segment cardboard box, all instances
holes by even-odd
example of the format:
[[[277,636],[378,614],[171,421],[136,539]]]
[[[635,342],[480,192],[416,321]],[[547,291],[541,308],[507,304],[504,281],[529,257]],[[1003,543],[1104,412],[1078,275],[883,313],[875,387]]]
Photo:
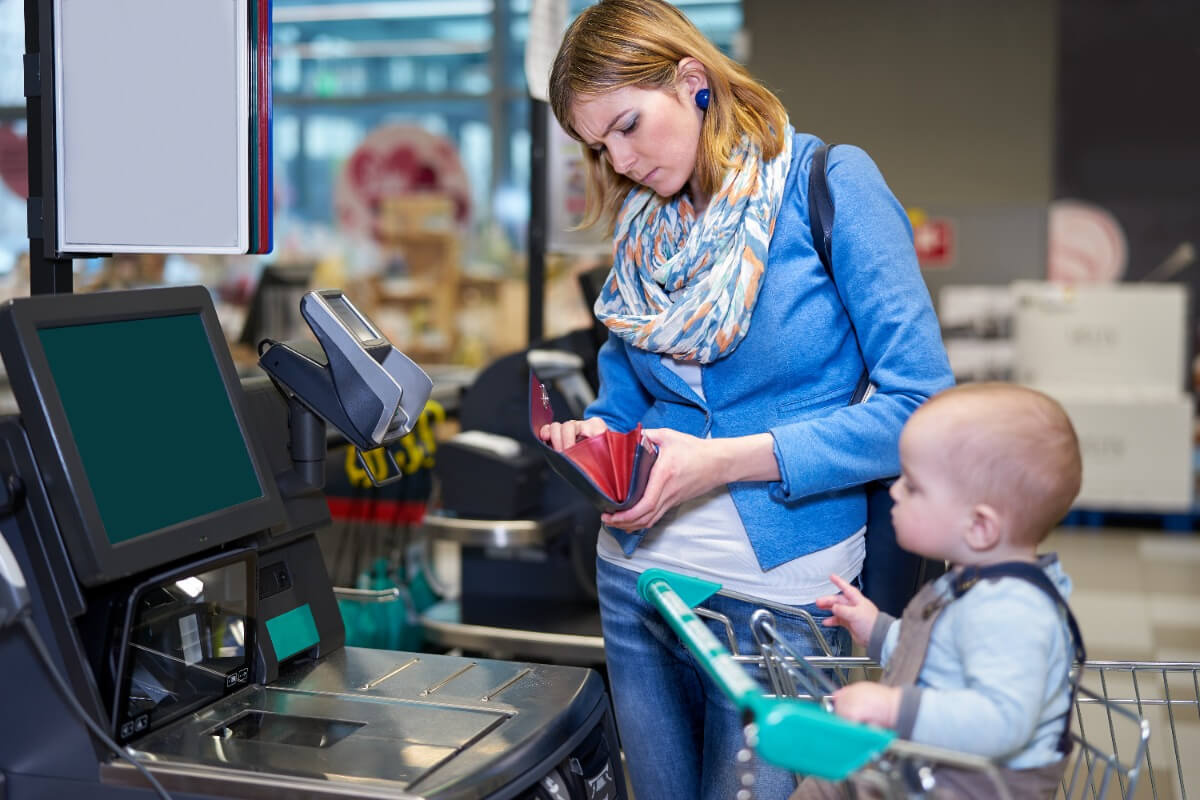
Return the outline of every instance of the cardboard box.
[[[1015,298],[1011,285],[948,285],[942,287],[938,295],[938,318],[945,338],[958,338],[1011,340]]]
[[[1068,413],[1079,437],[1083,459],[1083,484],[1075,507],[1168,513],[1191,511],[1195,484],[1193,460],[1193,398],[1183,395],[1168,399],[1149,399],[1137,397],[1058,392],[1055,396]]]
[[[1122,284],[1075,286],[1021,281],[1014,283],[1015,301],[1014,333],[1016,382],[1062,391],[1097,390],[1138,393],[1146,397],[1176,397],[1189,385],[1185,383],[1187,290],[1182,284]]]

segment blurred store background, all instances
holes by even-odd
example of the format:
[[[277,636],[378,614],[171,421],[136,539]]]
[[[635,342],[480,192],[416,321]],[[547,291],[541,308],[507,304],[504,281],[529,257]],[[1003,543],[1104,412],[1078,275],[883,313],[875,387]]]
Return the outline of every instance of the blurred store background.
[[[562,400],[594,376],[595,336],[589,301],[610,260],[603,233],[571,231],[585,202],[578,149],[552,122],[538,132],[529,92],[527,46],[540,35],[533,0],[273,0],[274,249],[267,255],[122,255],[74,260],[75,291],[197,282],[210,288],[239,369],[253,375],[259,340],[303,335],[297,300],[310,287],[339,287],[435,379],[434,401],[393,456],[405,479],[380,490],[363,468],[390,469],[377,451],[361,463],[343,442],[329,450],[326,491],[335,524],[320,541],[352,644],[411,650],[424,648],[597,666],[603,662],[594,587],[596,513],[554,484],[528,433],[526,352],[532,344],[557,351]],[[1200,223],[1200,3],[1157,0],[1135,4],[1078,0],[816,2],[812,0],[674,0],[702,31],[780,96],[798,129],[867,149],[910,214],[915,244],[958,380],[1014,380],[1044,389],[1065,404],[1080,434],[1085,462],[1084,491],[1052,543],[1078,580],[1073,602],[1094,657],[1200,663],[1196,416]],[[29,293],[23,0],[0,0],[0,300]],[[1200,752],[1193,700],[1174,755]],[[547,206],[530,272],[535,201]],[[564,21],[589,4],[584,0],[557,0]],[[15,410],[4,385],[0,387],[0,412]],[[468,444],[458,435],[467,428],[485,435]]]

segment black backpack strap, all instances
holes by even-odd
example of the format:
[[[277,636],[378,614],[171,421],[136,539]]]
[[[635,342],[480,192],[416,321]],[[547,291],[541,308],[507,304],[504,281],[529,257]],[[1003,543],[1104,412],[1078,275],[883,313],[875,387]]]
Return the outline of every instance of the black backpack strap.
[[[831,250],[832,233],[835,210],[827,179],[827,164],[829,151],[836,145],[828,144],[819,147],[813,154],[808,181],[808,203],[810,228],[815,249],[830,279],[836,283],[833,276]]]
[[[808,180],[808,196],[809,221],[814,247],[830,280],[836,288],[836,281],[832,267],[832,259],[831,250],[835,209],[827,178],[827,168],[828,156],[835,144],[824,144],[813,153]],[[864,400],[870,387],[869,373],[864,369],[850,401],[851,406]],[[850,320],[852,329],[854,320]]]
[[[955,579],[952,586],[955,598],[960,597],[981,581],[1006,577],[1018,578],[1032,584],[1046,594],[1065,615],[1073,642],[1075,658],[1082,667],[1087,658],[1082,636],[1076,620],[1067,603],[1055,586],[1039,565],[1027,562],[1004,562],[985,566],[966,566]],[[1070,702],[1066,715],[1066,723],[1057,748],[1065,755],[1071,750],[1070,731],[1071,715],[1075,705],[1079,677],[1078,672],[1072,682]]]

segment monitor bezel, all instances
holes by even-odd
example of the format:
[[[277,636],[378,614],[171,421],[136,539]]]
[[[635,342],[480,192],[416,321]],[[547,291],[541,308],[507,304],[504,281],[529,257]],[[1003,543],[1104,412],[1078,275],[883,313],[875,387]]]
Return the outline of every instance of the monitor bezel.
[[[249,428],[246,400],[208,290],[203,285],[127,290],[74,295],[43,295],[13,299],[0,308],[0,346],[15,399],[57,521],[77,578],[84,586],[95,586],[165,565],[277,525],[284,520],[282,501],[263,447]],[[114,544],[108,538],[38,333],[41,329],[182,315],[199,315],[262,492],[260,497]],[[156,443],[171,433],[155,432]],[[182,442],[187,430],[184,425],[178,433]]]

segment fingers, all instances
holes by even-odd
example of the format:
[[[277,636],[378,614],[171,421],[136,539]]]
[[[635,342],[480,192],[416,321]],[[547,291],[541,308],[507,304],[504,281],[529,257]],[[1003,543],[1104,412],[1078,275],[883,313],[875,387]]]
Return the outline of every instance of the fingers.
[[[590,418],[585,420],[571,420],[564,422],[556,422],[543,426],[539,432],[539,437],[557,451],[561,451],[576,443],[580,439],[598,435],[608,429],[604,421],[598,418]]]
[[[664,442],[665,438],[669,436],[673,431],[669,429],[657,428],[652,429],[643,429],[643,438],[660,447]]]
[[[630,531],[639,530],[653,526],[673,504],[664,494],[665,477],[656,465],[651,471],[642,498],[633,506],[626,510],[602,516],[602,522],[607,525]]]
[[[851,604],[848,598],[841,594],[836,595],[828,595],[817,598],[815,603],[819,608],[826,609],[832,609],[836,612],[836,606],[847,606]]]
[[[583,439],[602,434],[608,429],[606,423],[601,419],[596,417],[579,420],[579,434]]]
[[[554,450],[559,451],[564,449],[567,436],[571,435],[573,443],[573,432],[569,433],[567,429],[570,425],[573,431],[574,422],[562,423],[555,422],[546,426],[546,435],[544,439]]]
[[[862,593],[850,583],[837,574],[831,574],[830,577],[832,583],[845,595],[846,599],[852,602],[857,602],[863,598]]]
[[[658,521],[665,512],[667,507],[661,496],[661,485],[655,486],[652,472],[643,497],[633,506],[626,510],[602,516],[602,522],[607,525],[630,531],[635,531],[650,527]]]

